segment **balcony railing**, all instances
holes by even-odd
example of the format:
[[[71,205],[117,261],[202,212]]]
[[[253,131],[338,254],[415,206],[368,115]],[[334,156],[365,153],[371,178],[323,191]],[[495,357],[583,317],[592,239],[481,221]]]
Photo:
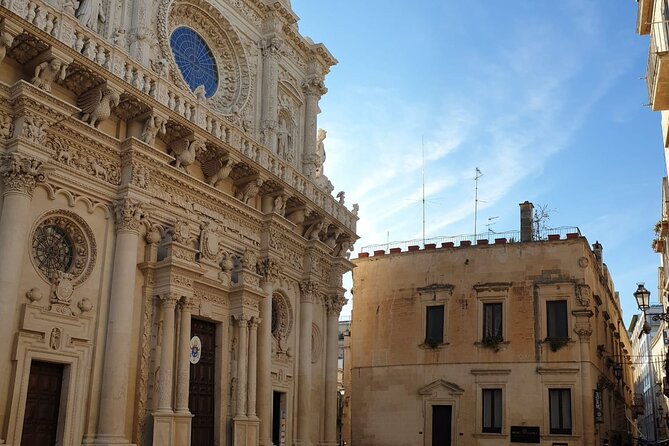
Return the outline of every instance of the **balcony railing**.
[[[654,111],[669,109],[669,63],[667,59],[667,54],[669,54],[669,20],[650,23],[650,43],[648,60],[646,78],[646,82],[649,99],[649,104]]]

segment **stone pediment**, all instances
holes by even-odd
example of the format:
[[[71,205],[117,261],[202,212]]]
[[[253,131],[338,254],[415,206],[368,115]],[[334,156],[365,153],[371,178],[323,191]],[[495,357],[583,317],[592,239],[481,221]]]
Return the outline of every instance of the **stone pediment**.
[[[442,379],[439,379],[423,387],[418,390],[419,395],[437,395],[441,393],[446,393],[453,396],[460,395],[464,393],[464,389],[456,384],[446,381]]]

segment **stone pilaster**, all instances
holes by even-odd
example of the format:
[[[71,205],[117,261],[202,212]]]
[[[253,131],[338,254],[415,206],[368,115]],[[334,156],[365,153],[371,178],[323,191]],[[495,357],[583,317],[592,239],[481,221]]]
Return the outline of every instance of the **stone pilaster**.
[[[0,314],[7,315],[11,321],[17,309],[21,272],[24,262],[25,248],[30,226],[30,207],[33,192],[37,182],[45,180],[43,165],[38,160],[16,153],[0,155],[0,177],[3,183],[3,194],[2,211],[0,221],[0,252],[2,256],[0,271]],[[0,369],[5,370],[0,376],[0,444],[6,437],[6,433],[2,429],[6,424],[10,404],[9,391],[12,364],[11,360],[15,327],[12,323],[0,324],[0,339],[4,340],[0,345]]]
[[[137,253],[140,230],[145,213],[141,204],[127,198],[115,204],[116,233],[111,290],[103,370],[98,427],[95,443],[105,445],[128,444],[130,430],[126,423],[127,402],[129,397],[128,388],[131,350],[129,346],[133,344],[133,316]]]
[[[337,445],[336,427],[337,419],[337,364],[339,344],[338,343],[338,321],[341,310],[347,301],[344,296],[336,295],[326,297],[327,321],[326,348],[326,363],[325,396],[324,437],[322,445],[335,446]]]
[[[188,299],[184,298],[180,305],[181,309],[180,326],[178,348],[178,356],[176,398],[175,410],[178,413],[190,414],[188,405],[190,377],[190,360],[191,352],[190,348],[191,328],[191,315],[195,305],[192,298]]]
[[[258,366],[257,389],[257,414],[260,420],[259,445],[264,446],[271,446],[271,427],[272,395],[271,372],[271,360],[272,336],[271,329],[272,307],[272,298],[274,286],[274,282],[278,277],[280,270],[278,263],[270,259],[262,259],[258,264],[258,274],[262,276],[261,285],[265,297],[260,302],[260,317],[265,323],[260,324],[258,331]]]
[[[249,322],[249,341],[248,364],[248,381],[247,406],[247,416],[250,418],[256,418],[256,400],[257,364],[258,325],[262,322],[260,318],[254,317]]]
[[[157,403],[156,408],[158,413],[167,414],[173,412],[172,405],[173,374],[174,360],[175,318],[175,308],[180,296],[173,294],[167,294],[159,296],[162,308],[162,336],[161,345],[160,368],[158,380]]]
[[[311,440],[310,430],[311,420],[311,366],[313,305],[317,290],[317,285],[313,282],[307,281],[300,284],[301,299],[300,300],[300,333],[298,369],[297,375],[298,387],[297,435],[295,441],[295,446],[311,446]]]
[[[237,382],[236,411],[235,418],[246,418],[246,412],[247,387],[248,349],[248,317],[244,315],[236,316],[238,327],[238,343]]]

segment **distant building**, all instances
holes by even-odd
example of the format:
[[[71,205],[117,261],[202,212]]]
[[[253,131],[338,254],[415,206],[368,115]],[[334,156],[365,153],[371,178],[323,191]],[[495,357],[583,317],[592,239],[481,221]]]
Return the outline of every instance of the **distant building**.
[[[602,258],[602,246],[596,242],[592,248],[575,228],[564,236],[537,234],[532,225],[532,203],[521,203],[521,231],[495,240],[461,241],[458,247],[445,239],[439,248],[434,244],[374,251],[374,255],[363,253],[355,260],[351,333],[351,362],[346,364],[352,445],[423,445],[458,446],[507,444],[517,442],[582,446],[632,444],[632,424],[633,377],[630,365],[631,346],[622,318],[619,299]]]

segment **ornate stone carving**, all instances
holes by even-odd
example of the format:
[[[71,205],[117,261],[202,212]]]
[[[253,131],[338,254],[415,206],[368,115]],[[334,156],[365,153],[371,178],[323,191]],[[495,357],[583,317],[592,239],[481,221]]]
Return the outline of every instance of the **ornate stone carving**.
[[[257,268],[257,256],[255,252],[251,249],[246,248],[244,254],[241,259],[242,267],[244,270],[251,271],[255,272]]]
[[[265,258],[257,262],[256,266],[256,270],[257,274],[261,276],[264,281],[273,282],[277,280],[281,272],[281,265],[277,262],[269,258]]]
[[[115,203],[116,227],[117,231],[128,231],[139,232],[141,226],[146,219],[146,214],[143,208],[142,204],[127,198]]]
[[[172,239],[175,242],[184,245],[186,245],[192,241],[191,233],[191,229],[188,223],[181,220],[177,220],[174,225],[171,231]]]
[[[218,225],[210,221],[205,221],[201,223],[201,229],[199,249],[200,253],[205,259],[216,260],[220,254],[220,245],[221,241],[218,233],[219,229]]]
[[[286,202],[283,196],[284,195],[278,195],[274,198],[273,205],[273,212],[277,213],[278,215],[283,216],[285,215]]]
[[[91,301],[87,298],[82,298],[77,304],[77,306],[82,314],[88,312],[89,312],[93,309],[93,305]]]
[[[323,348],[323,344],[324,340],[320,329],[317,324],[313,323],[312,322],[311,351],[311,360],[312,364],[317,363],[320,359],[322,354]]]
[[[288,338],[292,330],[294,320],[292,307],[289,300],[282,293],[274,293],[272,297],[272,311],[271,330],[273,338],[273,352],[278,355],[292,356],[292,351],[288,344]]]
[[[252,199],[256,197],[263,183],[262,179],[257,179],[248,182],[241,186],[236,189],[235,193],[235,197],[241,201],[246,204],[250,203]]]
[[[218,183],[218,182],[228,178],[233,168],[233,162],[226,157],[221,158],[215,158],[205,162],[202,166],[203,172],[204,173],[208,184],[215,187]]]
[[[583,328],[578,328],[573,331],[578,335],[580,341],[588,341],[592,335],[593,331],[591,327],[581,327]]]
[[[201,140],[194,138],[185,138],[175,142],[170,145],[170,149],[171,155],[175,157],[175,167],[180,168],[187,172],[187,167],[195,162],[196,159],[199,154],[207,150],[205,143]]]
[[[305,95],[310,96],[316,96],[319,98],[327,92],[327,88],[325,88],[323,78],[315,76],[304,81],[302,85],[302,89]]]
[[[51,330],[49,345],[51,349],[55,350],[59,350],[61,345],[62,331],[60,328],[56,327]]]
[[[304,281],[299,284],[301,295],[301,302],[306,303],[315,303],[315,298],[318,290],[318,286],[315,282],[311,281]]]
[[[54,312],[71,316],[73,313],[70,307],[71,297],[74,291],[73,275],[60,271],[53,271],[51,277],[51,288],[50,305],[49,310]]]
[[[338,295],[333,295],[325,298],[325,304],[328,316],[334,316],[339,317],[339,316],[344,305],[348,304],[348,300],[344,296]]]
[[[40,301],[43,297],[42,291],[38,288],[34,287],[35,288],[31,288],[27,293],[26,291],[26,297],[31,303],[35,303]]]
[[[13,124],[13,120],[10,115],[0,114],[0,139],[5,140],[9,139],[12,136],[14,127]]]
[[[84,93],[78,98],[77,104],[82,110],[82,120],[92,126],[97,128],[101,122],[109,118],[113,108],[119,105],[120,99],[119,93],[103,84]]]
[[[49,61],[45,61],[37,65],[34,70],[34,75],[31,81],[33,85],[45,91],[50,92],[52,81],[65,79],[67,67],[69,66],[57,58],[53,58]]]
[[[8,50],[11,49],[13,43],[14,37],[10,33],[6,31],[2,31],[0,34],[0,64],[4,59]]]
[[[82,0],[76,14],[76,16],[82,26],[87,27],[96,32],[98,31],[98,22],[106,23],[106,18],[103,9],[102,0]]]
[[[219,279],[226,285],[231,285],[232,277],[232,272],[234,265],[233,254],[229,252],[222,252],[222,258],[220,262],[221,272],[219,272]]]
[[[584,306],[589,306],[591,297],[591,288],[587,285],[576,285],[576,300],[579,305]]]
[[[25,116],[22,121],[20,136],[40,145],[45,144],[47,137],[47,131],[49,127],[46,121],[40,118],[32,116]]]
[[[164,135],[166,132],[166,119],[163,118],[152,113],[145,121],[141,137],[144,142],[149,145],[154,145],[156,137],[158,133]]]
[[[4,193],[15,192],[26,194],[31,197],[37,182],[44,182],[46,178],[42,162],[24,155],[17,153],[6,154],[0,155],[0,172],[4,185]]]

